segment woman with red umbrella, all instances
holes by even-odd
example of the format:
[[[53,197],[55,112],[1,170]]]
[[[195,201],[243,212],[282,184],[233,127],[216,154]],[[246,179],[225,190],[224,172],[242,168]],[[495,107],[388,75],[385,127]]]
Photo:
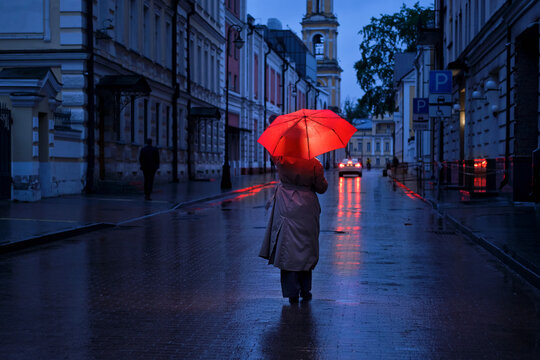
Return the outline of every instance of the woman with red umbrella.
[[[267,259],[269,263],[281,269],[281,284],[283,297],[287,297],[291,303],[298,303],[300,295],[304,301],[309,301],[312,297],[311,291],[312,273],[319,259],[319,244],[318,239],[320,226],[319,221],[321,210],[317,193],[324,193],[328,186],[322,165],[315,156],[340,147],[344,147],[356,129],[330,110],[301,110],[294,113],[280,116],[268,127],[258,140],[270,153],[276,165],[280,182],[277,186],[273,201],[273,207],[259,256]]]

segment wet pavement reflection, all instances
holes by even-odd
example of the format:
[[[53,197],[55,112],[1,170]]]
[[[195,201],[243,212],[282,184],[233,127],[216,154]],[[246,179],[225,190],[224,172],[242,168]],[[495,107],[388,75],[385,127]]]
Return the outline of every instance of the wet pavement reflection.
[[[278,270],[257,257],[269,213],[264,206],[274,193],[272,186],[128,223],[121,226],[26,250],[0,256],[0,358],[13,359],[197,359],[537,359],[540,355],[539,294],[507,270],[482,249],[467,241],[446,225],[420,199],[400,188],[393,190],[391,183],[374,172],[365,172],[362,178],[338,178],[337,173],[328,173],[329,191],[321,197],[321,257],[313,276],[313,301],[291,306],[281,295]]]

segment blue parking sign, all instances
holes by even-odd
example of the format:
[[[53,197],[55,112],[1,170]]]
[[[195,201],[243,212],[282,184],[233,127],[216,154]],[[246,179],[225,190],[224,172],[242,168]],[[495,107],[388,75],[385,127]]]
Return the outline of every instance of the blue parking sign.
[[[452,91],[452,72],[448,70],[432,70],[429,74],[429,92],[432,94],[441,94],[445,93],[450,94]]]
[[[427,98],[413,98],[413,114],[428,114],[429,112],[429,99]]]

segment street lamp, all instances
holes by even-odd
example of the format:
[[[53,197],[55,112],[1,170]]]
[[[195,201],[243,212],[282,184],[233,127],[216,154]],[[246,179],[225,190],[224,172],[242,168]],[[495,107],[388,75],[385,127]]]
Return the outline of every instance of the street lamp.
[[[226,99],[225,122],[225,147],[224,162],[222,170],[221,189],[228,189],[232,188],[229,160],[229,113],[228,109],[229,105],[229,71],[230,43],[230,36],[233,29],[237,32],[233,41],[234,44],[237,49],[241,49],[243,46],[245,41],[241,38],[240,33],[243,29],[239,25],[231,24],[227,30],[226,45]]]

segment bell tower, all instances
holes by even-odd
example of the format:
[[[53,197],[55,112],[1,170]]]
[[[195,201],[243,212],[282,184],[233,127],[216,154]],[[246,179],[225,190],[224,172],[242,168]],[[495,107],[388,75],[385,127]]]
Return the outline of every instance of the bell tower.
[[[330,98],[330,102],[329,106],[340,108],[340,96],[341,74],[342,70],[339,66],[337,52],[337,30],[339,25],[337,18],[334,14],[334,0],[306,0],[306,13],[301,22],[303,40],[305,44],[312,52],[316,58],[317,62],[317,80],[321,87],[328,91]]]

